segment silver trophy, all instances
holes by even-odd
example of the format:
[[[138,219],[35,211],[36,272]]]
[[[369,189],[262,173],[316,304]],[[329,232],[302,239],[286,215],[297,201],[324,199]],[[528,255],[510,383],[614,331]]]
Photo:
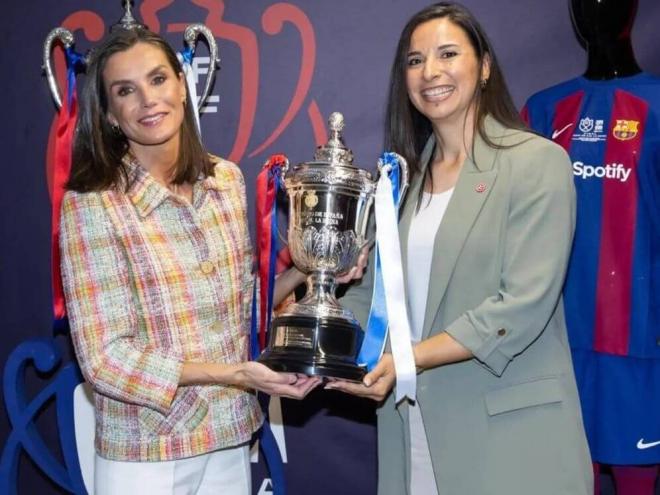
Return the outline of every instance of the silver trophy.
[[[345,145],[341,135],[344,125],[342,113],[332,113],[329,119],[330,138],[327,144],[318,148],[313,161],[301,163],[293,168],[283,170],[285,188],[290,200],[288,239],[290,253],[297,268],[307,274],[307,292],[303,299],[290,305],[272,321],[268,345],[258,360],[275,370],[301,373],[360,381],[366,370],[356,362],[364,333],[351,311],[342,307],[335,296],[336,276],[347,271],[354,265],[361,250],[368,242],[366,234],[370,208],[373,202],[376,185],[370,173],[353,165],[353,154]],[[407,168],[401,157],[402,168]]]
[[[194,55],[198,40],[201,36],[206,42],[209,49],[209,67],[202,93],[197,103],[198,110],[202,109],[211,90],[216,71],[219,67],[220,60],[216,41],[211,30],[203,24],[192,24],[187,26],[184,32],[184,41]],[[42,68],[46,75],[51,95],[58,110],[62,107],[62,98],[53,69],[51,58],[54,45],[59,42],[67,49],[75,45],[74,35],[67,29],[60,26],[50,31],[44,42],[42,52]],[[132,13],[132,6],[133,0],[122,0],[124,12],[120,20],[110,27],[111,32],[116,29],[147,29],[147,27],[136,20]],[[89,57],[89,52],[84,58],[83,65],[87,64]]]

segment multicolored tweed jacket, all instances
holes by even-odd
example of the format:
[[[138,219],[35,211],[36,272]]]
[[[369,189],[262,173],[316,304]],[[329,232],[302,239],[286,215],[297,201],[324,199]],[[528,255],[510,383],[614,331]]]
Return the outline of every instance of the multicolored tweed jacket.
[[[215,166],[215,175],[194,184],[192,205],[173,194],[136,163],[126,160],[131,178],[128,191],[113,190],[85,193],[67,192],[63,200],[60,240],[64,288],[74,345],[83,374],[94,388],[96,419],[96,449],[100,456],[113,460],[146,461],[169,460],[197,455],[248,441],[262,420],[255,396],[238,388],[218,385],[177,387],[183,362],[237,363],[248,359],[249,332],[253,281],[251,273],[252,254],[246,218],[245,187],[239,168],[223,159]]]

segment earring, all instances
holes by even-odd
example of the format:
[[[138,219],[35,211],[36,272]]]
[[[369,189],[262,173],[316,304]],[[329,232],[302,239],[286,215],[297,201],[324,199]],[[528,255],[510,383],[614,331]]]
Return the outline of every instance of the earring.
[[[480,86],[482,90],[485,90],[486,87],[488,82],[488,79],[482,79],[480,82]]]
[[[118,124],[113,124],[111,123],[110,125],[113,133],[115,136],[119,136],[123,135],[121,129]]]

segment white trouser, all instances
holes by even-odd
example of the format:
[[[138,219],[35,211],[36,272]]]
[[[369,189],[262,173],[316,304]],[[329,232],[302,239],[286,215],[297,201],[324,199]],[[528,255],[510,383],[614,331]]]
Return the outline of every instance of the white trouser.
[[[107,460],[96,454],[95,459],[95,495],[247,495],[251,495],[251,484],[250,465],[248,444],[180,460],[153,462],[131,462]]]

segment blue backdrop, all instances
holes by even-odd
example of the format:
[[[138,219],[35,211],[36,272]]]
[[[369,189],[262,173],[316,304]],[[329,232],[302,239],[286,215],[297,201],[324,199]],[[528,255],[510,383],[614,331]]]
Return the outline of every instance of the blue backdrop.
[[[191,22],[205,22],[216,35],[222,61],[212,96],[202,117],[203,138],[209,150],[239,163],[250,185],[264,160],[272,153],[285,152],[293,162],[311,159],[314,148],[325,136],[325,120],[332,111],[343,111],[346,121],[345,138],[360,167],[372,169],[381,150],[383,113],[390,65],[398,35],[408,17],[428,2],[421,0],[354,0],[277,2],[269,0],[137,0],[136,13],[151,29],[165,35],[177,49],[182,48],[182,29]],[[50,212],[48,148],[56,112],[40,69],[43,39],[52,28],[63,24],[75,33],[77,51],[86,52],[121,15],[120,0],[32,0],[28,2],[5,2],[0,9],[0,63],[4,76],[1,98],[0,140],[5,151],[1,162],[0,201],[1,214],[0,301],[0,366],[18,344],[28,338],[52,336],[50,277]],[[375,493],[374,413],[370,403],[318,390],[305,403],[282,402],[289,494]],[[518,106],[534,92],[582,73],[587,59],[572,30],[567,1],[525,0],[464,0],[487,28]],[[660,4],[652,0],[641,0],[632,40],[641,66],[650,73],[660,73],[659,40]],[[18,493],[56,493],[60,492],[26,456],[20,456]],[[56,425],[51,405],[35,420],[40,434],[59,457]],[[254,473],[254,493],[271,493],[266,472],[260,463]],[[46,378],[28,368],[27,381],[29,395],[43,388]],[[11,429],[4,407],[0,407],[0,445],[4,445]],[[66,335],[56,339],[66,358],[71,355]],[[198,71],[203,72],[206,64],[200,59]]]

